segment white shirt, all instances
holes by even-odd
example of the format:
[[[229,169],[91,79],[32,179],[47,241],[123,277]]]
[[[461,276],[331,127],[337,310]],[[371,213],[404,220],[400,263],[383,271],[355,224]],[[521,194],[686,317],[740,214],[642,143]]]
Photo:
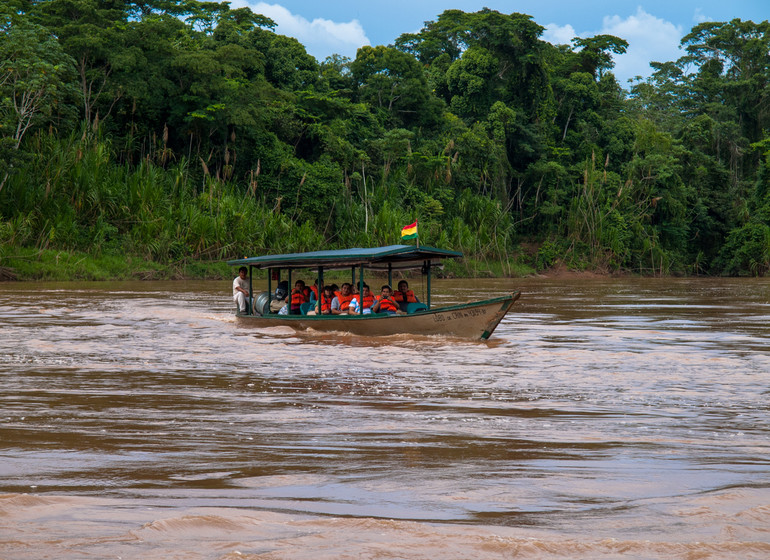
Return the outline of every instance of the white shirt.
[[[233,283],[233,295],[234,297],[239,293],[238,286],[248,292],[248,283],[246,279],[242,279],[239,274],[234,280]]]
[[[351,301],[349,307],[351,309],[357,314],[360,313],[359,305],[358,296],[355,296]],[[372,312],[371,308],[369,307],[365,307],[363,311],[363,314],[371,314]]]

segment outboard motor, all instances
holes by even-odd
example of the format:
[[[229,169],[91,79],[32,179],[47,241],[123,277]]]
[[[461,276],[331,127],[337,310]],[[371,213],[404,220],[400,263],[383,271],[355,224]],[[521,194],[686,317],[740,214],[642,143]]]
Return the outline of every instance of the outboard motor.
[[[278,286],[275,291],[275,299],[283,301],[287,297],[288,293],[288,281],[284,280],[284,281],[279,282]]]

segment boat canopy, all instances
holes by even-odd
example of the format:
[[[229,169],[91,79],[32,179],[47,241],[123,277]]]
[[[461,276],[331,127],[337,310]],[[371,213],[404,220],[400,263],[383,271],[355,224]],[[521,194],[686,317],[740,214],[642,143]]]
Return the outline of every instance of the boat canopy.
[[[261,269],[279,268],[283,269],[306,268],[316,269],[320,267],[326,270],[365,266],[370,269],[401,269],[420,268],[428,261],[438,261],[448,258],[457,258],[462,257],[462,253],[454,251],[439,249],[427,246],[392,245],[383,247],[367,248],[356,248],[273,255],[246,258],[228,261],[227,264],[233,266],[245,265]]]

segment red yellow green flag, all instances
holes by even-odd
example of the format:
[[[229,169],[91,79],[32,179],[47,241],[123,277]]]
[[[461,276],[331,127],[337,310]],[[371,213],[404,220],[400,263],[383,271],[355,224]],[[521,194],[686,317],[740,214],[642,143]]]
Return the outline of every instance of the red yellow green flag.
[[[417,228],[417,220],[413,224],[403,227],[401,232],[401,236],[402,240],[405,239],[413,239],[418,237]]]

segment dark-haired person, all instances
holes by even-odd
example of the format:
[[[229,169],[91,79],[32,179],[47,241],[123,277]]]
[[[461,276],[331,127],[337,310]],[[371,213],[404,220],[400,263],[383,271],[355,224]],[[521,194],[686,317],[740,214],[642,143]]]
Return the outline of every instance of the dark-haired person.
[[[310,291],[306,286],[304,280],[297,280],[294,288],[291,293],[290,302],[290,314],[297,315],[301,314],[301,305],[309,301],[309,295]]]
[[[321,294],[320,305],[320,314],[325,315],[332,314],[332,304],[335,297],[334,291],[332,285],[325,285]]]
[[[335,292],[335,297],[332,302],[332,306],[331,313],[335,315],[344,314],[348,313],[350,302],[352,300],[353,296],[351,289],[351,284],[346,282],[342,284],[340,291]]]
[[[391,287],[388,285],[383,285],[381,289],[381,294],[375,298],[375,301],[372,307],[372,313],[379,313],[400,314],[404,313],[400,309],[398,303],[393,298],[391,292]]]
[[[233,280],[233,299],[237,305],[240,313],[248,313],[248,308],[249,297],[248,284],[246,278],[248,271],[246,267],[239,267],[239,275]]]
[[[364,314],[369,314],[373,311],[371,309],[374,303],[374,297],[371,293],[368,285],[364,283],[361,295],[355,294],[350,303],[349,308],[349,314],[353,315]],[[360,301],[363,301],[363,311],[361,308]]]
[[[412,290],[409,289],[408,284],[406,280],[401,280],[398,284],[398,290],[393,293],[393,298],[398,304],[401,310],[406,311],[407,309],[408,303],[418,303],[419,301]]]

